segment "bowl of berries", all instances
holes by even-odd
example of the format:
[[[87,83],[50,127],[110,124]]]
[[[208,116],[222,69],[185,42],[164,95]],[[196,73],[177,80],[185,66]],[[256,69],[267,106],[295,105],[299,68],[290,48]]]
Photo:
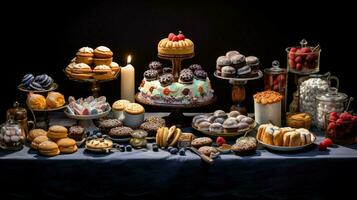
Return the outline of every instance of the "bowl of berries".
[[[337,144],[347,145],[352,144],[357,142],[357,115],[354,115],[347,112],[343,112],[342,114],[338,114],[337,112],[332,112],[328,114],[327,113],[326,119],[326,123],[325,123],[327,126],[325,130],[325,134],[327,138],[330,138]]]
[[[310,74],[319,72],[320,59],[320,55],[321,49],[319,45],[315,46],[307,46],[307,42],[304,38],[300,43],[300,46],[295,46],[286,48],[287,56],[287,60],[288,70],[291,72],[298,74]]]

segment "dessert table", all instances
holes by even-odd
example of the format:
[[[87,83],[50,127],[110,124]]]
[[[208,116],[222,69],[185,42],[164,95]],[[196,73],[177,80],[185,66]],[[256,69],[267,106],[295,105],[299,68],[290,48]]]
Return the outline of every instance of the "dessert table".
[[[175,199],[190,198],[205,198],[211,199],[219,197],[290,199],[304,198],[308,196],[312,199],[328,198],[337,194],[339,198],[354,194],[355,185],[348,183],[348,181],[357,179],[357,144],[346,147],[336,146],[326,151],[318,151],[318,145],[313,145],[303,151],[292,153],[284,153],[267,150],[259,146],[256,155],[242,157],[231,154],[222,154],[210,165],[205,163],[196,155],[187,150],[185,156],[173,155],[166,151],[153,152],[150,144],[147,150],[134,150],[130,152],[117,152],[106,154],[92,153],[80,147],[75,154],[61,155],[53,157],[42,157],[25,145],[22,150],[15,152],[0,150],[1,197],[22,198],[44,197],[56,199],[62,199],[70,197],[89,199],[103,197],[118,197],[122,199],[163,198]],[[314,131],[317,136],[316,144],[323,140],[322,132]],[[183,132],[194,131],[189,127],[185,127]]]

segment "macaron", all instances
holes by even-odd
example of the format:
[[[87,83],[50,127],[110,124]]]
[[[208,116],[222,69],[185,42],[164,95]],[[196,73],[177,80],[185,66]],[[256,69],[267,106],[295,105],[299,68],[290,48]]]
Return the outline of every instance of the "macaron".
[[[76,142],[74,139],[68,138],[63,138],[59,140],[58,139],[57,144],[61,153],[66,153],[68,154],[76,152],[78,148],[77,149]]]
[[[39,146],[42,142],[49,141],[49,138],[47,136],[43,135],[41,136],[39,136],[34,139],[31,144],[31,146],[32,148],[37,150]]]
[[[47,136],[47,132],[45,130],[41,129],[34,129],[30,130],[28,135],[27,138],[28,141],[31,142],[37,137],[42,136]]]
[[[39,153],[46,156],[55,156],[59,154],[60,152],[60,151],[57,144],[55,142],[49,141],[45,141],[41,143],[40,143],[38,147]]]
[[[58,125],[54,125],[50,127],[48,131],[47,136],[52,140],[56,141],[60,139],[68,137],[67,136],[67,132],[68,132],[67,128],[66,128],[63,126]]]

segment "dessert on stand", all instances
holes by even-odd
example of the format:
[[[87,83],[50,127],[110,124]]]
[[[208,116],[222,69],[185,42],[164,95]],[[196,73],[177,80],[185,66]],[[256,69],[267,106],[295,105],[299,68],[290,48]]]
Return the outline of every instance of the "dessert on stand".
[[[90,83],[91,87],[92,95],[97,98],[100,90],[100,83],[105,82],[111,81],[116,79],[120,73],[120,67],[117,63],[113,61],[113,53],[108,47],[102,46],[93,49],[89,47],[84,47],[80,48],[76,54],[76,57],[72,59],[70,63],[64,70],[65,74],[70,80],[83,83]]]
[[[223,56],[218,57],[216,61],[216,71],[214,72],[214,76],[221,79],[228,80],[231,85],[232,83],[232,102],[235,104],[231,106],[231,110],[238,110],[241,114],[247,115],[247,111],[243,104],[245,97],[245,88],[244,86],[248,81],[253,80],[260,79],[263,75],[259,68],[260,63],[258,58],[254,56],[250,56],[246,57],[237,51],[231,51],[228,52]]]
[[[154,61],[149,64],[149,70],[144,72],[144,78],[141,83],[137,94],[135,98],[137,102],[155,107],[170,108],[171,112],[167,119],[167,124],[179,124],[184,123],[185,117],[182,113],[182,109],[206,106],[212,104],[216,99],[209,79],[206,72],[200,64],[192,64],[187,68],[181,70],[181,60],[192,58],[194,55],[194,43],[189,39],[187,39],[181,32],[177,35],[170,33],[168,37],[161,40],[158,44],[158,57],[164,59],[169,59],[172,63],[172,67],[164,67],[159,61]]]

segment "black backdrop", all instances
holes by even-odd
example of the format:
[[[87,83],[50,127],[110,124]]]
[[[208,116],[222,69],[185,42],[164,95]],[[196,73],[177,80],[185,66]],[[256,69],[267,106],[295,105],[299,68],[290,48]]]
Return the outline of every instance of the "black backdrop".
[[[353,29],[353,20],[354,14],[351,6],[341,2],[313,4],[309,1],[298,1],[282,3],[251,1],[246,2],[238,1],[158,1],[154,2],[138,1],[93,1],[67,2],[60,1],[48,3],[28,3],[10,2],[10,5],[2,8],[10,11],[10,14],[1,13],[2,21],[2,43],[3,47],[2,62],[2,69],[6,68],[8,72],[1,74],[11,80],[1,79],[1,86],[8,88],[2,99],[0,111],[1,121],[4,121],[6,109],[10,107],[13,101],[20,98],[20,93],[16,88],[24,74],[29,73],[39,74],[46,73],[52,76],[59,85],[59,90],[66,95],[83,96],[90,94],[89,85],[72,82],[63,74],[62,70],[74,56],[77,50],[83,46],[95,47],[101,45],[109,46],[114,53],[114,60],[121,65],[125,64],[127,54],[133,54],[133,64],[136,69],[136,87],[140,84],[143,72],[150,61],[157,60],[156,53],[156,45],[160,39],[166,37],[169,32],[177,32],[181,29],[186,36],[194,41],[196,55],[193,59],[183,62],[184,66],[194,63],[198,63],[204,66],[209,73],[214,88],[218,97],[218,102],[209,109],[222,108],[226,110],[230,107],[230,86],[226,81],[214,79],[213,74],[216,58],[229,50],[234,49],[246,55],[254,55],[260,58],[262,68],[270,67],[273,60],[277,58],[284,67],[286,65],[285,48],[298,43],[302,38],[306,38],[312,44],[320,44],[322,48],[321,65],[321,72],[330,71],[341,79],[340,90],[350,95],[355,95],[354,83],[352,70],[355,66],[355,57],[353,51],[347,51],[348,47],[353,47],[356,41],[356,33]],[[102,84],[101,94],[107,96],[110,102],[120,98],[120,80]],[[253,112],[252,94],[263,89],[263,79],[253,82],[249,82],[247,86],[247,103],[249,111]],[[296,89],[289,87],[289,96]],[[290,85],[294,82],[290,79]],[[170,64],[164,61],[166,65]]]

